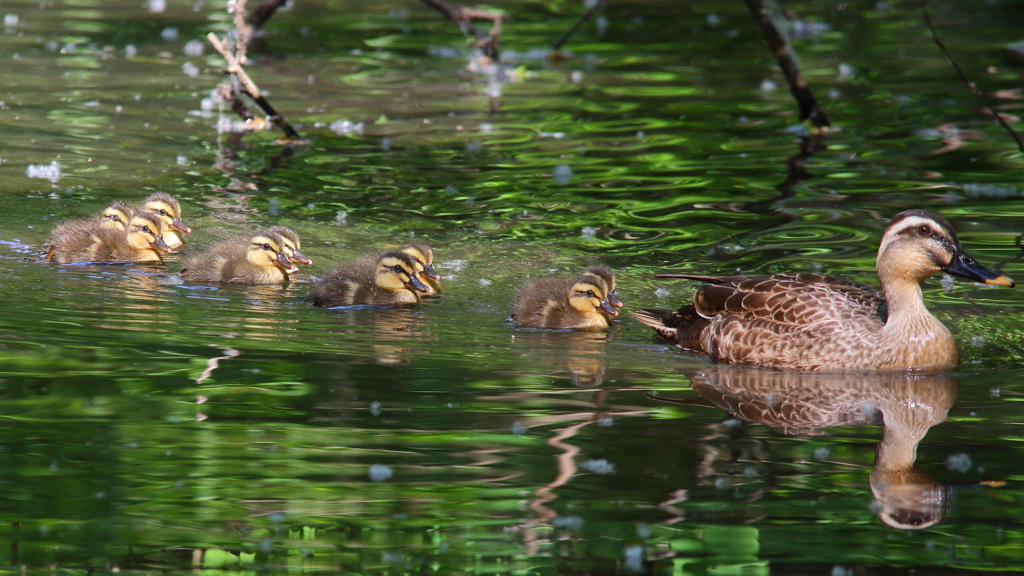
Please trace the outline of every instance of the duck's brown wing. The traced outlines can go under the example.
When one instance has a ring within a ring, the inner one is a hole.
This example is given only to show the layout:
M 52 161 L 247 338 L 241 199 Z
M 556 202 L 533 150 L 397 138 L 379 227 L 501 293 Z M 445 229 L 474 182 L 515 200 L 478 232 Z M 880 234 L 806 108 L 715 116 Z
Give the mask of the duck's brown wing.
M 885 301 L 878 292 L 867 286 L 837 277 L 810 273 L 796 273 L 757 277 L 745 277 L 737 282 L 732 280 L 701 286 L 694 295 L 694 306 L 697 313 L 706 318 L 710 318 L 727 313 L 739 314 L 750 319 L 766 319 L 794 326 L 813 324 L 828 319 L 850 320 L 884 324 L 886 318 Z
M 817 369 L 846 356 L 863 343 L 858 341 L 883 328 L 886 316 L 885 303 L 879 294 L 869 287 L 835 277 L 816 274 L 800 273 L 751 278 L 740 282 L 701 286 L 694 297 L 694 306 L 697 313 L 712 320 L 703 334 L 702 348 L 728 362 L 806 369 Z

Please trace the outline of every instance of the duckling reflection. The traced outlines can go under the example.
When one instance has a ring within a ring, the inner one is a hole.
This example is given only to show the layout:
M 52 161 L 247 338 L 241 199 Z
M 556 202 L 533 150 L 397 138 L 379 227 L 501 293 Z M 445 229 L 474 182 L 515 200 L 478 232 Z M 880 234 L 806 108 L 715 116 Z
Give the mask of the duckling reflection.
M 876 458 L 870 477 L 870 485 L 877 502 L 879 519 L 890 527 L 907 530 L 923 529 L 936 525 L 946 517 L 949 488 L 937 483 L 915 465 L 917 446 L 931 427 L 944 421 L 956 397 L 957 381 L 950 376 L 931 376 L 904 372 L 889 374 L 822 374 L 736 368 L 721 366 L 694 374 L 692 386 L 702 397 L 742 419 L 771 426 L 788 435 L 819 435 L 825 427 L 852 425 L 883 424 L 883 436 L 877 447 Z
M 526 348 L 529 354 L 524 354 L 530 364 L 545 372 L 550 370 L 552 374 L 567 371 L 571 374 L 572 384 L 582 387 L 595 387 L 603 383 L 605 371 L 605 348 L 610 336 L 608 332 L 523 332 L 514 334 L 514 343 L 517 348 Z
M 410 363 L 416 351 L 414 344 L 429 337 L 428 324 L 422 321 L 422 314 L 415 309 L 402 307 L 394 308 L 377 308 L 370 310 L 362 310 L 354 309 L 330 316 L 331 324 L 337 324 L 339 328 L 328 330 L 351 335 L 354 329 L 366 334 L 377 363 L 385 366 L 398 366 Z

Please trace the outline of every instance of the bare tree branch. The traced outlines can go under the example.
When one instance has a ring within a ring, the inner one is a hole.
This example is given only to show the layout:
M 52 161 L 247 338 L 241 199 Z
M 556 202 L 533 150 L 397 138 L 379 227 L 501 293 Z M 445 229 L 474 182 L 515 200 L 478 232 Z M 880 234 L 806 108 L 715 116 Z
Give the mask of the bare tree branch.
M 555 51 L 559 50 L 578 30 L 580 26 L 589 20 L 598 10 L 604 6 L 606 0 L 597 0 L 585 13 L 582 17 L 575 22 L 559 39 L 553 46 L 551 50 Z
M 438 12 L 450 21 L 458 25 L 464 34 L 475 36 L 477 40 L 477 46 L 483 50 L 485 55 L 494 60 L 498 59 L 499 54 L 498 45 L 502 22 L 504 18 L 504 13 L 456 7 L 443 0 L 421 0 L 425 5 Z M 490 20 L 493 24 L 490 32 L 485 32 L 474 26 L 471 21 L 475 20 Z
M 932 34 L 934 42 L 940 48 L 956 71 L 963 83 L 971 90 L 974 95 L 978 97 L 1003 128 L 1007 131 L 1017 144 L 1020 151 L 1024 154 L 1024 143 L 1019 136 L 1009 125 L 1004 118 L 992 105 L 985 94 L 972 82 L 968 78 L 939 37 L 935 28 L 930 18 L 927 2 L 923 5 L 924 20 Z
M 807 83 L 803 78 L 786 42 L 775 26 L 760 0 L 745 0 L 748 7 L 755 21 L 761 30 L 766 41 L 777 60 L 786 78 L 791 92 L 799 105 L 801 121 L 809 121 L 815 127 L 831 126 L 829 119 L 818 103 Z

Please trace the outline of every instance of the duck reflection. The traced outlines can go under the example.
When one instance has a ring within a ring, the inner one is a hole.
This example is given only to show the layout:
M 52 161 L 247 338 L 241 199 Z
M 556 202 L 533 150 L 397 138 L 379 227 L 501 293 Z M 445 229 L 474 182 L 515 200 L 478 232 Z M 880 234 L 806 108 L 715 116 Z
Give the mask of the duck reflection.
M 906 373 L 876 374 L 827 374 L 749 369 L 722 366 L 695 373 L 691 385 L 704 399 L 742 419 L 776 428 L 785 434 L 803 436 L 822 434 L 823 427 L 882 424 L 883 436 L 877 447 L 875 463 L 869 478 L 879 520 L 891 527 L 906 530 L 924 529 L 935 525 L 944 520 L 948 506 L 950 490 L 948 486 L 937 483 L 916 465 L 917 447 L 931 427 L 944 421 L 956 397 L 957 383 L 954 377 Z M 989 486 L 1000 485 L 995 482 L 980 482 Z
M 611 336 L 609 332 L 561 331 L 531 331 L 521 330 L 515 332 L 514 341 L 517 348 L 521 346 L 529 350 L 529 363 L 538 364 L 541 371 L 550 371 L 555 374 L 568 371 L 574 385 L 582 387 L 596 387 L 603 383 L 605 371 L 605 347 Z

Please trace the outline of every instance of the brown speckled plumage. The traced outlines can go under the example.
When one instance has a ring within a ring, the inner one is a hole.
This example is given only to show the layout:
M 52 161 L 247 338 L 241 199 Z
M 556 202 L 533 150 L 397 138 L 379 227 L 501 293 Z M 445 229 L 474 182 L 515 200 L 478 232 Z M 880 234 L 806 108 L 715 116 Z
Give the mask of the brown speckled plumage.
M 709 282 L 696 291 L 692 303 L 676 311 L 642 310 L 632 315 L 682 348 L 709 353 L 724 362 L 806 370 L 831 370 L 853 368 L 899 369 L 945 369 L 957 366 L 958 354 L 952 335 L 924 306 L 919 282 L 941 270 L 986 283 L 1012 286 L 1012 281 L 978 265 L 964 252 L 948 222 L 933 213 L 914 210 L 897 215 L 886 230 L 880 246 L 877 266 L 883 292 L 837 277 L 807 273 L 783 274 L 761 277 L 732 276 L 722 277 L 681 274 L 658 275 L 664 277 L 694 279 Z
M 48 251 L 44 259 L 63 264 L 77 262 L 161 262 L 161 252 L 171 252 L 161 238 L 161 222 L 158 216 L 150 210 L 133 215 L 124 229 L 86 224 L 64 225 L 53 234 L 48 242 Z

